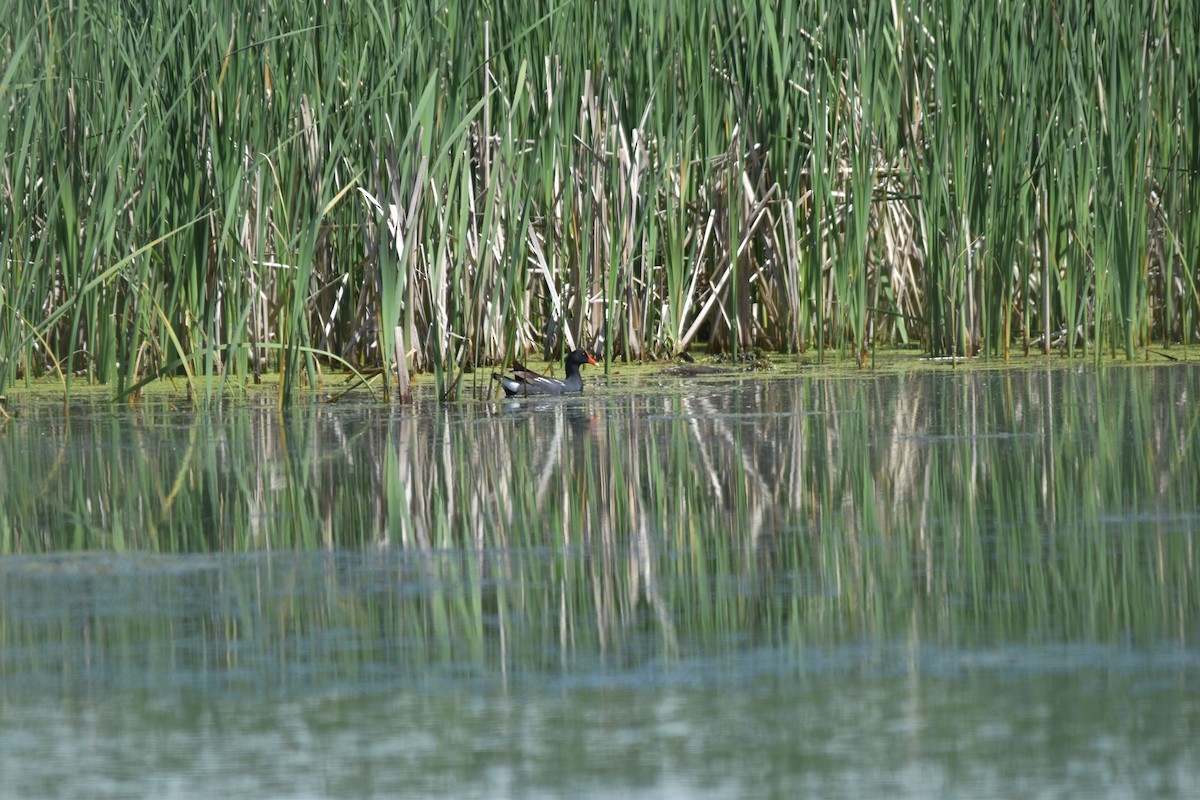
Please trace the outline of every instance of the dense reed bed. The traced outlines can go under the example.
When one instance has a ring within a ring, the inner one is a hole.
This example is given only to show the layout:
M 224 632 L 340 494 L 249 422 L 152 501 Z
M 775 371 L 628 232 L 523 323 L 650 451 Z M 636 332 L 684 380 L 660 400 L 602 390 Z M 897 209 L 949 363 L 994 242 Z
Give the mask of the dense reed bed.
M 1123 354 L 1197 339 L 1200 178 L 1200 13 L 1192 3 L 1165 0 L 1035 3 L 728 3 L 628 0 L 613 3 L 290 1 L 254 8 L 232 2 L 82 0 L 69 5 L 16 3 L 0 26 L 0 388 L 45 373 L 112 384 L 122 397 L 157 375 L 183 376 L 202 399 L 265 369 L 282 371 L 282 403 L 326 365 L 431 371 L 443 397 L 458 395 L 463 372 L 540 348 L 549 353 L 586 343 L 612 358 L 666 357 L 697 346 L 736 353 L 751 347 L 863 355 L 874 344 L 917 342 L 930 353 L 1008 355 L 1012 349 Z

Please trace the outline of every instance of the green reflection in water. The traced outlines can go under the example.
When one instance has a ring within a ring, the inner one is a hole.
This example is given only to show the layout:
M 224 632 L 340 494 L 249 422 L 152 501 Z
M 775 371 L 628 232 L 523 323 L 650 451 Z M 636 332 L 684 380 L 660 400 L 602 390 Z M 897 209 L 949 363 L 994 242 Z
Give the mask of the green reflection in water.
M 1192 456 L 1200 442 L 1195 368 L 931 373 L 873 379 L 694 383 L 685 392 L 646 385 L 551 403 L 405 409 L 314 406 L 281 418 L 272 409 L 236 408 L 199 416 L 158 408 L 128 411 L 32 409 L 0 437 L 2 547 L 7 554 L 77 554 L 73 560 L 8 564 L 8 583 L 70 572 L 102 583 L 138 569 L 165 583 L 241 573 L 232 566 L 187 557 L 198 553 L 375 552 L 394 572 L 364 592 L 352 568 L 311 575 L 303 593 L 279 591 L 252 601 L 283 638 L 292 624 L 422 632 L 432 652 L 454 643 L 472 658 L 568 662 L 582 651 L 616 659 L 675 654 L 686 648 L 891 635 L 920 621 L 927 636 L 953 644 L 1019 636 L 1035 640 L 1183 638 L 1196 632 L 1200 474 Z M 243 603 L 209 614 L 244 632 Z M 93 552 L 142 554 L 122 562 Z M 268 584 L 300 580 L 285 569 Z
M 508 779 L 471 777 L 461 757 L 482 745 L 468 721 L 484 719 L 494 735 L 513 736 L 512 703 L 541 709 L 546 761 L 573 764 L 556 784 L 535 752 L 512 743 L 547 793 L 596 791 L 584 766 L 597 744 L 574 739 L 565 708 L 594 717 L 592 732 L 619 728 L 601 749 L 630 762 L 626 789 L 715 788 L 680 778 L 726 756 L 747 769 L 728 773 L 732 796 L 756 789 L 751 763 L 771 790 L 860 769 L 868 788 L 906 793 L 904 779 L 874 774 L 842 749 L 788 732 L 781 715 L 845 715 L 825 698 L 866 705 L 840 729 L 807 722 L 807 737 L 876 736 L 897 725 L 915 760 L 941 777 L 910 785 L 934 789 L 1000 781 L 1005 771 L 978 771 L 985 745 L 962 751 L 967 767 L 948 757 L 963 736 L 995 745 L 1017 735 L 1092 765 L 1123 751 L 1122 786 L 1170 788 L 1200 762 L 1190 736 L 1197 723 L 1200 485 L 1199 371 L 1189 366 L 893 375 L 874 378 L 641 382 L 543 403 L 431 405 L 397 411 L 371 406 L 315 406 L 286 414 L 243 406 L 197 416 L 168 409 L 27 409 L 0 432 L 0 707 L 19 720 L 31 695 L 102 710 L 113 693 L 146 710 L 164 697 L 226 709 L 296 703 L 313 695 L 393 737 L 417 736 L 409 722 L 387 729 L 376 706 L 420 696 L 443 710 L 406 711 L 431 735 L 461 742 L 427 789 L 485 793 Z M 674 735 L 634 723 L 667 692 L 682 697 L 677 715 L 659 709 Z M 702 731 L 709 717 L 744 733 L 743 746 Z M 630 756 L 620 736 L 656 742 L 643 759 Z M 215 748 L 197 728 L 177 720 L 197 748 Z M 376 776 L 353 785 L 385 793 L 393 783 Z M 757 716 L 765 728 L 728 718 L 737 707 Z M 1012 777 L 1036 776 L 1048 757 Z M 1148 733 L 1148 713 L 1166 727 Z

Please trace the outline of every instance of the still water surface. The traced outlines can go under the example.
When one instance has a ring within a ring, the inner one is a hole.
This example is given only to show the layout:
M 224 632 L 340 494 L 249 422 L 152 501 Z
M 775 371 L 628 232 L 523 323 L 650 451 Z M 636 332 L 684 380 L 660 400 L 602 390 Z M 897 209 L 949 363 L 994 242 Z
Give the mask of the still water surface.
M 1200 368 L 1180 366 L 921 373 L 846 377 L 631 378 L 592 382 L 583 398 L 392 409 L 348 400 L 280 413 L 249 402 L 197 413 L 163 403 L 130 410 L 99 404 L 24 407 L 0 431 L 0 796 L 7 797 L 957 797 L 1194 797 L 1200 786 L 1200 404 Z

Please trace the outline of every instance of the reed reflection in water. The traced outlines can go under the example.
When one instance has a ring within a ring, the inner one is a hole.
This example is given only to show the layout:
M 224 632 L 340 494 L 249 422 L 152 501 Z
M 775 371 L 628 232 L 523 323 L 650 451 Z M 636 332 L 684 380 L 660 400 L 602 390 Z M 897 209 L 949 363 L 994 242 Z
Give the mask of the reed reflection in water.
M 505 737 L 519 727 L 536 744 L 515 745 L 489 764 L 520 764 L 554 792 L 596 790 L 620 771 L 590 773 L 598 748 L 572 738 L 571 717 L 649 748 L 640 758 L 611 742 L 599 749 L 646 769 L 644 787 L 727 785 L 689 781 L 709 759 L 727 758 L 729 794 L 801 784 L 832 797 L 850 772 L 885 780 L 852 755 L 898 725 L 914 759 L 953 787 L 952 742 L 968 738 L 965 795 L 1012 774 L 1039 775 L 1030 789 L 1073 792 L 1108 785 L 1181 792 L 1200 764 L 1191 736 L 1200 717 L 1196 699 L 1200 503 L 1198 369 L 1183 367 L 952 372 L 823 378 L 616 381 L 578 398 L 389 409 L 366 405 L 318 405 L 288 413 L 242 405 L 198 415 L 158 405 L 129 410 L 29 408 L 0 432 L 0 654 L 0 704 L 26 723 L 29 747 L 62 734 L 37 722 L 40 696 L 68 718 L 90 706 L 108 721 L 112 696 L 148 727 L 163 696 L 240 719 L 256 707 L 300 705 L 302 726 L 355 709 L 334 731 L 374 725 L 390 753 L 416 729 L 380 718 L 379 704 L 405 707 L 412 723 L 464 744 L 427 791 L 504 787 L 469 775 L 463 759 L 481 746 L 468 722 Z M 1123 752 L 1117 784 L 1054 775 L 1055 758 L 1101 766 L 1110 744 Z M 786 721 L 812 715 L 844 721 L 831 740 L 812 719 L 799 739 Z M 653 709 L 696 746 L 680 750 L 646 715 Z M 196 721 L 172 717 L 169 725 L 219 754 Z M 746 741 L 700 734 L 706 719 L 721 720 Z M 10 759 L 0 770 L 35 785 L 41 774 Z M 394 781 L 359 777 L 359 795 L 392 790 Z M 513 719 L 514 702 L 545 716 Z M 762 728 L 729 719 L 742 711 L 756 715 Z M 937 785 L 900 782 L 900 796 Z M 1015 735 L 1042 748 L 1011 747 Z

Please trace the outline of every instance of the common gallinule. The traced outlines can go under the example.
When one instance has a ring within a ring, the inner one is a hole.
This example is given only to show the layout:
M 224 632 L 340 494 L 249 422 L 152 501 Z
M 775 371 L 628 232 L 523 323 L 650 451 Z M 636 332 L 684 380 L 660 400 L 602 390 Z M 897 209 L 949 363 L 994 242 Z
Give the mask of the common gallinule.
M 500 381 L 507 396 L 526 395 L 553 395 L 582 392 L 583 384 L 579 369 L 583 364 L 598 365 L 597 361 L 584 349 L 577 349 L 565 357 L 564 362 L 566 378 L 561 380 L 541 375 L 528 369 L 519 362 L 513 361 L 513 375 L 509 376 L 493 373 L 492 378 Z

